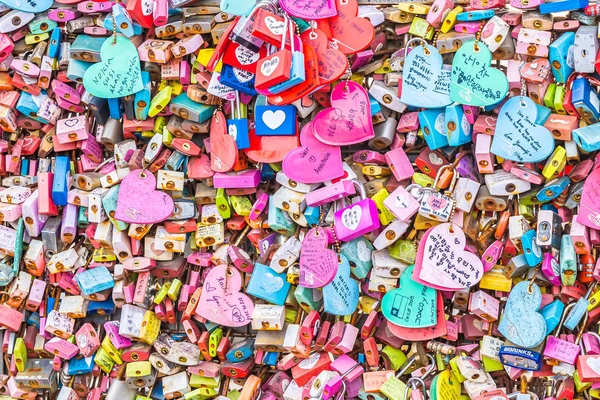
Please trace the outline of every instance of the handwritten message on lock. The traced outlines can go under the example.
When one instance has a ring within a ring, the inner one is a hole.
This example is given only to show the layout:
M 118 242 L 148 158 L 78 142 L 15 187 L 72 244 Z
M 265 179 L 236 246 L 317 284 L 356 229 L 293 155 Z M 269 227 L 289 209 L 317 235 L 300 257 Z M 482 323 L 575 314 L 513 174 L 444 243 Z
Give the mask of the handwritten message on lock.
M 426 240 L 420 244 L 415 271 L 416 277 L 421 281 L 441 290 L 459 290 L 476 285 L 481 279 L 483 275 L 483 266 L 481 260 L 475 255 L 465 250 L 466 240 L 464 233 L 459 227 L 449 223 L 444 223 L 428 231 Z

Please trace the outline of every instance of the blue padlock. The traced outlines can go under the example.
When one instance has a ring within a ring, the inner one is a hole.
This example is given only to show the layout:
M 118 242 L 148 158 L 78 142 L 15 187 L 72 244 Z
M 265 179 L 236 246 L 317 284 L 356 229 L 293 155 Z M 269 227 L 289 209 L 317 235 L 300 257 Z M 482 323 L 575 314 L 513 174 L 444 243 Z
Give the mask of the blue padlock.
M 499 351 L 498 356 L 502 364 L 521 369 L 531 371 L 539 371 L 542 366 L 542 354 L 535 351 L 514 346 L 501 346 Z
M 565 189 L 570 185 L 570 179 L 566 176 L 562 176 L 564 177 L 555 178 L 547 182 L 539 191 L 536 195 L 537 199 L 542 202 L 547 202 L 551 201 L 561 195 Z
M 447 135 L 448 146 L 459 146 L 468 143 L 472 141 L 471 131 L 472 127 L 468 121 L 463 108 L 462 105 L 455 104 L 446 107 L 445 112 L 445 124 Z
M 532 229 L 526 232 L 522 237 L 522 244 L 525 257 L 527 263 L 530 267 L 534 267 L 541 263 L 543 255 L 542 250 L 536 242 L 536 230 Z
M 557 83 L 566 83 L 568 78 L 575 69 L 568 63 L 569 55 L 569 49 L 574 45 L 575 37 L 575 32 L 566 32 L 554 41 L 549 47 L 549 59 L 554 77 Z M 557 3 L 548 3 L 552 5 Z
M 62 31 L 58 26 L 52 30 L 48 46 L 48 56 L 51 58 L 57 58 L 59 54 L 61 41 L 62 41 Z
M 564 303 L 559 300 L 554 300 L 553 302 L 547 305 L 540 310 L 540 314 L 545 318 L 546 324 L 547 330 L 546 328 L 547 335 L 551 334 L 558 325 L 562 317 L 565 307 Z
M 255 74 L 223 63 L 219 80 L 220 83 L 250 96 L 255 96 L 257 93 L 254 86 L 255 78 Z
M 287 280 L 285 271 L 279 274 L 268 266 L 257 262 L 251 275 L 250 280 L 247 286 L 247 293 L 251 295 L 277 305 L 284 305 L 287 296 L 291 285 Z
M 86 270 L 77 274 L 75 278 L 80 288 L 82 294 L 89 297 L 91 295 L 114 287 L 114 280 L 113 276 L 104 265 L 102 265 L 95 268 Z
M 52 199 L 55 204 L 61 206 L 65 206 L 67 203 L 67 194 L 69 189 L 70 183 L 71 172 L 70 168 L 71 166 L 69 157 L 65 156 L 57 156 L 55 160 L 54 173 L 54 177 L 52 189 Z
M 297 111 L 296 107 L 292 105 L 280 106 L 261 106 L 255 106 L 255 134 L 258 136 L 291 136 L 296 135 L 297 120 L 296 115 Z
M 250 143 L 248 121 L 246 117 L 242 112 L 242 108 L 240 104 L 239 94 L 236 90 L 235 107 L 233 113 L 233 118 L 227 120 L 227 126 L 228 134 L 234 137 L 237 145 L 238 149 L 242 150 L 250 147 Z
M 572 131 L 572 135 L 573 139 L 577 144 L 580 148 L 587 152 L 592 152 L 600 149 L 600 135 L 597 134 L 600 129 L 600 124 L 593 124 L 583 127 L 581 127 Z
M 579 116 L 589 124 L 594 124 L 600 122 L 600 99 L 586 78 L 581 77 L 574 80 L 572 88 L 572 95 L 571 99 L 573 104 L 576 109 Z
M 419 112 L 418 117 L 420 126 L 423 133 L 423 136 L 428 146 L 432 150 L 436 150 L 448 145 L 448 138 L 446 134 L 445 123 L 445 109 L 440 108 L 438 109 L 430 109 Z
M 145 71 L 141 71 L 141 75 L 144 88 L 140 92 L 135 93 L 134 98 L 134 110 L 136 119 L 141 120 L 145 120 L 148 116 L 149 107 L 151 99 L 152 84 L 149 72 Z

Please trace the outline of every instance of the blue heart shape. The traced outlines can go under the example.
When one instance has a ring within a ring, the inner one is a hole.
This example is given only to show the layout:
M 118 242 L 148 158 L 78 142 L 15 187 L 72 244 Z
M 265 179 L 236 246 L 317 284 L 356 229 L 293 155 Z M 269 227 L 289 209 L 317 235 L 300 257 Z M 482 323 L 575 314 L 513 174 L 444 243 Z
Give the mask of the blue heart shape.
M 25 0 L 27 1 L 19 0 L 0 0 L 0 3 L 5 5 L 13 9 L 30 13 L 40 13 L 45 11 L 49 9 L 53 4 L 53 0 Z
M 337 274 L 333 281 L 323 288 L 323 294 L 324 308 L 325 312 L 335 315 L 341 316 L 350 315 L 355 311 L 358 304 L 359 294 L 359 290 L 358 283 L 350 277 L 350 265 L 348 259 L 343 254 L 339 254 L 340 261 Z
M 491 148 L 491 152 L 499 157 L 518 162 L 540 162 L 547 158 L 554 149 L 554 140 L 550 131 L 542 125 L 536 124 L 538 109 L 536 105 L 530 98 L 517 96 L 510 99 L 504 104 L 499 114 L 497 125 L 500 129 L 496 129 Z
M 537 284 L 532 284 L 529 290 L 530 281 L 522 281 L 513 287 L 510 293 L 502 316 L 498 327 L 499 331 L 510 341 L 519 347 L 532 348 L 536 347 L 544 341 L 546 337 L 546 322 L 544 318 L 538 311 L 541 305 L 542 299 L 541 292 Z
M 117 35 L 116 40 L 109 38 L 101 45 L 100 55 L 102 61 L 94 64 L 85 71 L 83 78 L 83 82 L 85 89 L 96 97 L 105 98 L 114 98 L 123 97 L 141 91 L 144 87 L 141 75 L 141 71 L 140 62 L 137 49 L 133 43 L 125 37 Z
M 434 46 L 428 45 L 423 46 L 418 46 L 409 52 L 405 59 L 402 86 L 401 101 L 406 104 L 415 107 L 434 108 L 438 108 L 446 106 L 452 103 L 450 99 L 450 76 L 451 72 L 442 69 L 443 63 L 442 57 Z
M 453 58 L 451 84 L 450 95 L 451 100 L 465 105 L 480 106 L 486 106 L 497 103 L 504 99 L 508 91 L 508 81 L 506 75 L 501 71 L 491 67 L 492 55 L 489 49 L 485 44 L 478 42 L 470 42 L 462 45 L 458 50 Z

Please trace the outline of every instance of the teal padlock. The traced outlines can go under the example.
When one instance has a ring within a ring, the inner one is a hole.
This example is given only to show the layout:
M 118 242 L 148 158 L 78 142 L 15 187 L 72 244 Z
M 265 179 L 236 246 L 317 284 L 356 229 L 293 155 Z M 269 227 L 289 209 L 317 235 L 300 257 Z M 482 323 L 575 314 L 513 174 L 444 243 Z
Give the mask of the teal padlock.
M 340 251 L 350 262 L 351 271 L 358 279 L 365 279 L 372 267 L 372 261 L 371 254 L 374 250 L 374 248 L 370 241 L 363 237 L 359 237 L 343 244 L 341 247 Z
M 441 108 L 442 109 L 430 109 L 419 112 L 418 117 L 420 126 L 422 130 L 424 139 L 431 150 L 435 150 L 449 145 L 445 125 L 445 114 L 444 116 L 445 109 Z

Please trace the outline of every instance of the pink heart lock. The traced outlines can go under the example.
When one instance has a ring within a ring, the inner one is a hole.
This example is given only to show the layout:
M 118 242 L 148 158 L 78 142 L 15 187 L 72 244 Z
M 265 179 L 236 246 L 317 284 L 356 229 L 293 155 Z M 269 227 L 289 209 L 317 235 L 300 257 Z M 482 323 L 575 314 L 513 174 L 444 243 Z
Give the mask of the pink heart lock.
M 577 222 L 593 229 L 600 229 L 600 168 L 595 168 L 586 179 L 582 191 L 579 210 L 577 217 Z
M 362 86 L 352 81 L 348 81 L 339 84 L 331 91 L 331 103 L 332 107 L 319 112 L 313 121 L 313 131 L 316 138 L 326 144 L 337 146 L 351 145 L 363 142 L 371 139 L 375 136 L 372 123 L 372 119 L 368 94 Z
M 453 291 L 460 290 L 474 286 L 480 281 L 483 275 L 483 264 L 477 256 L 465 250 L 466 240 L 464 232 L 456 225 L 449 223 L 443 223 L 427 231 L 420 242 L 413 274 L 413 280 L 427 286 L 443 291 Z
M 130 172 L 121 182 L 117 200 L 117 205 L 114 217 L 115 219 L 129 223 L 144 224 L 153 224 L 161 222 L 165 220 L 173 213 L 174 207 L 173 199 L 166 193 L 156 190 L 156 179 L 153 174 L 146 170 L 139 169 Z
M 337 15 L 337 12 L 334 0 L 280 0 L 279 3 L 282 8 L 290 15 L 307 20 L 312 20 L 329 18 Z
M 328 242 L 328 236 L 326 230 L 320 227 L 309 229 L 309 232 L 305 235 L 300 252 L 300 285 L 309 288 L 318 288 L 326 286 L 334 279 L 338 269 L 338 258 L 335 252 L 327 248 Z
M 282 168 L 285 174 L 291 179 L 301 183 L 311 184 L 324 182 L 341 177 L 344 172 L 341 156 L 341 151 L 339 147 L 325 144 L 315 138 L 313 128 L 312 122 L 308 122 L 303 128 L 300 135 L 301 147 L 291 150 L 285 157 L 283 161 Z
M 236 269 L 225 264 L 222 264 L 212 267 L 205 278 L 202 292 L 196 310 L 196 314 L 214 323 L 230 327 L 239 327 L 247 325 L 251 320 L 254 304 L 250 297 L 240 291 L 242 284 L 242 280 L 240 272 Z

